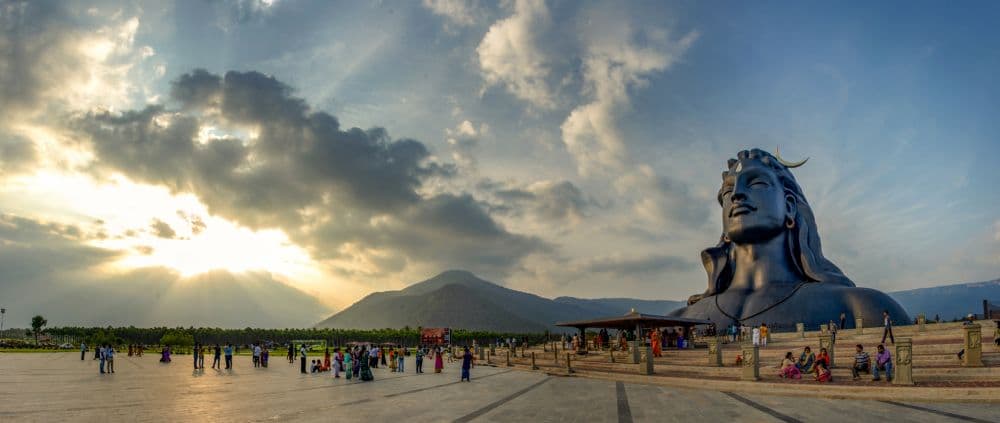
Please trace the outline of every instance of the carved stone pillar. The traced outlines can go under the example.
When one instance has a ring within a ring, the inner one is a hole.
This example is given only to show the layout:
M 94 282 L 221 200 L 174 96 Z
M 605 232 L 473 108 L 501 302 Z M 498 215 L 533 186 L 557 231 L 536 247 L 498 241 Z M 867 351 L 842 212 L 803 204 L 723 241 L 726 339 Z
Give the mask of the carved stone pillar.
M 535 358 L 535 352 L 531 352 L 531 366 L 532 370 L 537 370 L 540 368 L 536 365 Z M 509 367 L 509 362 L 508 365 Z
M 506 363 L 507 367 L 511 367 L 512 366 L 511 361 L 511 354 L 509 350 L 506 353 Z
M 751 343 L 747 342 L 742 345 L 742 355 L 743 359 L 741 375 L 741 380 L 750 381 L 755 381 L 760 380 L 759 371 L 759 348 Z
M 644 370 L 644 374 L 649 375 L 654 374 L 654 359 L 651 346 L 646 346 L 645 351 L 646 358 L 645 363 Z
M 566 368 L 568 373 L 572 373 L 574 372 L 571 366 L 571 358 L 570 353 L 566 353 Z
M 963 355 L 962 365 L 966 367 L 982 367 L 983 365 L 981 358 L 982 353 L 981 332 L 981 326 L 974 323 L 972 324 L 963 326 L 964 347 L 965 351 Z
M 708 345 L 708 366 L 715 366 L 720 367 L 723 365 L 722 361 L 721 346 L 720 339 L 717 337 L 710 337 L 707 339 Z
M 805 338 L 804 329 L 804 323 L 796 323 L 796 328 L 798 335 L 799 333 L 800 338 Z
M 913 385 L 912 372 L 912 338 L 897 338 L 894 345 L 896 350 L 893 356 L 895 361 L 893 378 L 892 383 L 898 385 Z
M 819 334 L 819 346 L 826 349 L 830 358 L 830 368 L 832 369 L 835 365 L 835 341 L 830 333 Z
M 642 341 L 637 340 L 630 342 L 632 350 L 632 364 L 640 364 L 641 353 L 640 348 L 642 344 Z
M 859 315 L 855 317 L 856 333 L 858 335 L 862 335 L 863 333 L 863 317 Z
M 926 318 L 924 314 L 919 314 L 917 319 L 918 327 L 918 331 L 921 333 L 925 332 L 925 330 Z

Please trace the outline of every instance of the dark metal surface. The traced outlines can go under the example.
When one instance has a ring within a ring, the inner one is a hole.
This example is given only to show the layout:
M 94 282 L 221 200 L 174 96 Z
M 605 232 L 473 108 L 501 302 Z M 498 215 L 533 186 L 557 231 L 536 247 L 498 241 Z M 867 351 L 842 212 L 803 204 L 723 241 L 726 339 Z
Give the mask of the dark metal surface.
M 722 235 L 718 244 L 703 251 L 701 255 L 708 277 L 708 288 L 704 293 L 692 296 L 687 307 L 671 312 L 670 316 L 707 319 L 722 327 L 737 321 L 752 325 L 764 323 L 785 327 L 801 322 L 812 328 L 831 321 L 839 322 L 840 313 L 845 312 L 852 328 L 855 316 L 862 316 L 866 326 L 882 326 L 882 311 L 888 311 L 892 321 L 900 323 L 909 322 L 909 317 L 900 305 L 886 294 L 873 289 L 859 288 L 834 264 L 823 255 L 819 234 L 811 208 L 791 172 L 778 158 L 761 149 L 739 151 L 737 158 L 729 160 L 718 196 L 722 211 Z
M 556 326 L 582 328 L 634 329 L 638 325 L 649 328 L 679 326 L 692 326 L 712 323 L 713 322 L 697 318 L 674 317 L 631 312 L 623 316 L 593 319 L 569 322 L 564 322 L 556 323 Z

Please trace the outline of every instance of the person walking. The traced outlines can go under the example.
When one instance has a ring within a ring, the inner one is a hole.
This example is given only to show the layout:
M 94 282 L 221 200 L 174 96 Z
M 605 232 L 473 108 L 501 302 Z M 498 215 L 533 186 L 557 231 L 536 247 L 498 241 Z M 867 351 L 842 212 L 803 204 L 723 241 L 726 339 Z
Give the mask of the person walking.
M 353 367 L 354 364 L 353 353 L 351 349 L 347 349 L 343 355 L 344 369 L 345 377 L 348 381 L 352 379 Z
M 462 368 L 461 377 L 460 381 L 467 381 L 471 382 L 470 371 L 473 361 L 473 357 L 468 346 L 464 347 L 462 359 Z
M 219 344 L 215 344 L 214 349 L 214 354 L 212 368 L 215 369 L 221 369 L 221 348 Z
M 294 355 L 295 357 L 294 348 L 294 344 L 290 342 L 288 346 L 287 357 L 288 361 L 290 364 L 294 363 Z
M 300 346 L 300 371 L 303 375 L 307 373 L 306 365 L 307 353 L 307 348 L 303 342 Z
M 762 323 L 760 326 L 760 346 L 766 348 L 768 339 L 768 334 L 769 330 L 766 324 Z
M 415 353 L 415 373 L 423 373 L 422 368 L 424 354 L 423 350 L 423 346 L 420 346 Z
M 198 357 L 200 349 L 200 345 L 199 343 L 195 343 L 193 349 L 193 367 L 196 371 L 198 368 Z
M 759 346 L 760 344 L 760 328 L 758 327 L 753 327 L 752 332 L 752 342 L 754 346 Z
M 253 345 L 253 363 L 255 368 L 261 368 L 261 357 L 262 351 L 261 347 L 258 342 Z
M 405 347 L 404 349 L 397 352 L 397 372 L 402 373 L 404 372 L 404 361 L 405 363 L 404 355 Z
M 434 366 L 435 373 L 440 373 L 443 369 L 443 352 L 441 347 L 437 347 L 435 355 L 435 368 Z
M 363 381 L 371 381 L 374 379 L 371 370 L 370 362 L 377 362 L 377 358 L 374 360 L 372 360 L 371 354 L 364 349 L 366 348 L 362 348 L 361 353 L 360 380 Z
M 85 360 L 85 354 L 87 350 L 87 346 L 85 342 L 81 342 L 80 346 L 81 360 L 81 361 Z
M 225 356 L 225 367 L 228 371 L 232 369 L 232 358 L 233 348 L 231 343 L 227 343 L 227 344 L 224 350 Z
M 839 328 L 844 328 L 846 323 L 846 314 L 845 312 L 841 312 L 840 315 L 840 323 Z
M 96 351 L 98 351 L 99 358 L 100 362 L 99 368 L 100 372 L 100 374 L 104 374 L 105 372 L 106 357 L 105 356 L 105 350 L 104 346 L 99 346 Z
M 883 335 L 881 343 L 884 344 L 887 336 L 888 336 L 890 340 L 894 345 L 894 338 L 892 333 L 891 320 L 888 311 L 884 309 L 883 314 L 883 318 L 884 328 Z
M 114 359 L 115 351 L 112 345 L 108 344 L 105 350 L 105 358 L 107 363 L 106 368 L 107 373 L 115 373 L 114 366 Z
M 203 344 L 202 347 L 199 351 L 198 358 L 198 368 L 203 370 L 204 368 L 204 364 L 205 358 L 204 356 L 206 347 Z

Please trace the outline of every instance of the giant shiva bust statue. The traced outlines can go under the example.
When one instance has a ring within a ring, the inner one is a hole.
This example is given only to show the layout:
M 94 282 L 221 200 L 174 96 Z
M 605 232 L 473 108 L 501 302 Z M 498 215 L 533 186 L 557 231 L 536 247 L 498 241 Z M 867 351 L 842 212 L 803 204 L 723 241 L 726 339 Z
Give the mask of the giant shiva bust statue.
M 670 315 L 713 320 L 722 326 L 737 322 L 753 325 L 764 323 L 789 327 L 801 322 L 813 330 L 819 325 L 831 321 L 839 322 L 840 313 L 846 313 L 848 327 L 853 327 L 855 317 L 862 317 L 866 326 L 882 325 L 882 312 L 887 310 L 894 323 L 909 322 L 909 317 L 900 305 L 886 294 L 876 290 L 858 287 L 834 264 L 824 257 L 813 213 L 801 189 L 789 169 L 803 165 L 805 161 L 790 163 L 759 149 L 738 152 L 737 158 L 729 160 L 718 197 L 722 210 L 723 233 L 718 244 L 703 251 L 701 257 L 708 276 L 708 288 L 704 293 L 690 297 L 687 307 L 675 311 Z

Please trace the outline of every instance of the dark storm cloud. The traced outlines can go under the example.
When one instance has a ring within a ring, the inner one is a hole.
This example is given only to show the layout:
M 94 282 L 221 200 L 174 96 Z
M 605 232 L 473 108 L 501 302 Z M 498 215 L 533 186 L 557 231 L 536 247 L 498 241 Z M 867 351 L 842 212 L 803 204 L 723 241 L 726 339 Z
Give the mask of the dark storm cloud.
M 34 162 L 37 156 L 34 146 L 31 142 L 23 138 L 15 136 L 5 136 L 0 133 L 0 176 L 25 170 Z
M 77 226 L 52 224 L 9 215 L 0 215 L 0 289 L 4 298 L 14 300 L 6 304 L 8 326 L 26 327 L 32 315 L 43 314 L 52 325 L 70 324 L 91 325 L 133 325 L 144 326 L 183 325 L 235 327 L 279 327 L 311 325 L 328 311 L 312 297 L 262 273 L 234 274 L 222 271 L 211 272 L 191 279 L 183 279 L 173 271 L 162 268 L 143 268 L 111 275 L 93 270 L 120 257 L 121 252 L 85 245 L 87 234 Z M 252 309 L 254 313 L 233 313 L 229 311 Z M 152 253 L 151 247 L 136 247 L 145 252 Z
M 539 218 L 551 221 L 563 221 L 582 218 L 585 214 L 587 209 L 593 206 L 593 201 L 589 200 L 578 187 L 569 181 L 537 183 L 527 187 L 519 188 L 508 188 L 494 182 L 482 181 L 476 187 L 489 191 L 499 200 L 500 204 L 494 206 L 501 210 L 527 211 Z
M 169 239 L 174 239 L 177 235 L 175 230 L 168 224 L 158 219 L 154 219 L 150 226 L 152 230 L 154 235 L 160 238 Z
M 608 273 L 620 276 L 643 275 L 656 275 L 671 271 L 684 271 L 690 269 L 695 263 L 680 257 L 665 255 L 651 255 L 643 257 L 630 258 L 616 257 L 608 257 L 591 260 L 585 263 L 585 270 L 596 273 Z
M 22 111 L 36 106 L 52 81 L 74 70 L 74 64 L 70 59 L 76 56 L 69 52 L 73 27 L 61 1 L 2 1 L 0 5 L 0 108 L 5 115 Z M 2 120 L 9 116 L 0 116 Z
M 291 88 L 272 77 L 255 72 L 228 72 L 223 78 L 199 69 L 172 82 L 171 97 L 182 109 L 168 110 L 158 106 L 116 114 L 91 114 L 76 122 L 76 127 L 88 135 L 97 154 L 94 171 L 117 170 L 148 183 L 165 185 L 175 192 L 190 192 L 199 196 L 212 212 L 253 228 L 279 227 L 321 259 L 340 257 L 347 243 L 360 249 L 391 249 L 377 257 L 394 269 L 409 261 L 425 264 L 449 263 L 461 267 L 487 269 L 496 274 L 526 255 L 547 248 L 539 239 L 514 234 L 501 227 L 471 195 L 426 195 L 419 192 L 429 178 L 454 176 L 454 166 L 433 161 L 425 144 L 411 139 L 392 139 L 384 128 L 342 128 L 337 118 L 324 112 L 311 110 L 303 100 L 293 96 Z M 195 141 L 201 125 L 210 124 L 253 129 L 258 136 L 247 140 L 224 138 Z M 565 188 L 541 192 L 545 199 Z M 565 207 L 558 199 L 545 207 Z

